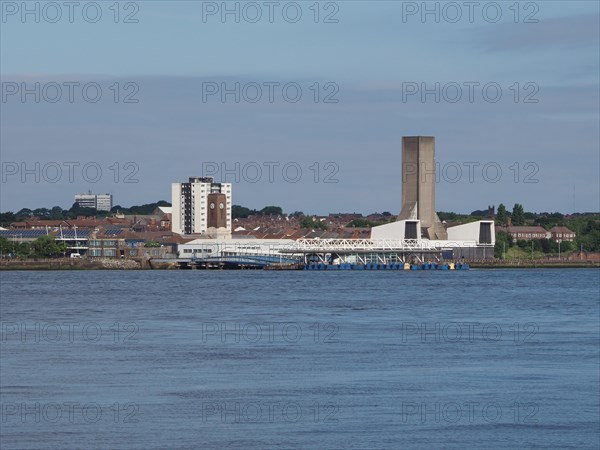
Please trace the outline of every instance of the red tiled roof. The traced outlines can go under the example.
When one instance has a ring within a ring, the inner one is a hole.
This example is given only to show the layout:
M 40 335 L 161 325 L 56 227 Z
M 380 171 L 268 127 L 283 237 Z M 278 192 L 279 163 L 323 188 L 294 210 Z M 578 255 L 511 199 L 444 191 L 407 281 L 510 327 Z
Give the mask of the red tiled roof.
M 570 233 L 575 234 L 575 232 L 571 230 L 566 227 L 562 226 L 556 226 L 552 228 L 551 227 L 550 232 L 555 233 Z
M 539 226 L 508 226 L 506 228 L 509 233 L 545 233 L 547 232 L 543 227 Z

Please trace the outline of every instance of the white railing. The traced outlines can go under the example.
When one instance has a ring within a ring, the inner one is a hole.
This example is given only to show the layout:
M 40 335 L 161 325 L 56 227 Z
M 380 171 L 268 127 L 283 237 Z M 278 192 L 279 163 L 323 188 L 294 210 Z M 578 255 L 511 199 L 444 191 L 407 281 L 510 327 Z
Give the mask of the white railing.
M 342 252 L 354 251 L 361 252 L 368 251 L 372 252 L 387 251 L 439 251 L 447 246 L 438 245 L 426 240 L 381 240 L 359 239 L 300 239 L 295 242 L 281 249 L 282 252 L 333 252 L 338 251 Z

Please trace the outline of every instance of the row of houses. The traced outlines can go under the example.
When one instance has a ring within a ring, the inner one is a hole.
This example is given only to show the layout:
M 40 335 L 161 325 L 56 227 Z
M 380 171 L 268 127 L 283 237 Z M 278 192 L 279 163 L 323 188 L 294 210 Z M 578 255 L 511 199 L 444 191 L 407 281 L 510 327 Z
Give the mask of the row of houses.
M 558 242 L 569 241 L 574 241 L 576 238 L 576 233 L 564 226 L 556 226 L 548 230 L 547 230 L 540 226 L 496 226 L 495 229 L 496 233 L 501 232 L 507 233 L 514 243 L 518 240 L 548 239 Z
M 48 226 L 40 229 L 0 229 L 0 237 L 6 238 L 9 242 L 20 243 L 31 243 L 43 236 L 52 236 L 55 240 L 66 243 L 66 256 L 77 255 L 94 258 L 168 258 L 177 257 L 177 246 L 193 239 L 182 236 L 168 231 L 153 231 L 137 232 L 133 230 L 115 227 L 97 226 L 93 228 L 65 228 L 61 225 L 57 228 Z
M 232 232 L 232 237 L 247 237 L 259 239 L 290 239 L 295 240 L 304 238 L 337 239 L 368 239 L 370 236 L 370 228 L 331 228 L 327 230 L 319 230 L 304 228 L 300 228 L 276 226 L 271 226 L 267 227 L 259 227 L 247 230 L 240 227 L 236 229 Z
M 33 218 L 27 221 L 12 223 L 10 230 L 0 230 L 0 235 L 15 242 L 31 242 L 43 235 L 51 235 L 67 244 L 68 253 L 74 253 L 93 258 L 172 258 L 178 256 L 178 246 L 199 238 L 204 239 L 203 235 L 181 235 L 170 231 L 171 209 L 167 207 L 159 207 L 151 215 L 139 216 L 129 216 L 117 215 L 105 218 L 81 217 L 65 220 L 45 220 Z M 316 216 L 312 217 L 315 222 L 320 222 L 327 226 L 326 230 L 300 228 L 301 217 L 283 215 L 263 216 L 257 215 L 242 219 L 235 219 L 231 237 L 235 239 L 248 239 L 295 240 L 303 238 L 334 239 L 369 239 L 371 235 L 371 228 L 347 228 L 347 222 L 358 219 L 365 219 L 375 222 L 383 222 L 388 220 L 388 214 L 375 214 L 367 217 L 354 213 L 339 213 L 326 216 Z M 496 232 L 506 232 L 513 241 L 539 239 L 550 239 L 556 241 L 574 241 L 577 234 L 566 227 L 556 226 L 547 231 L 542 226 L 496 226 Z
M 85 229 L 116 228 L 129 229 L 137 232 L 158 231 L 171 231 L 171 225 L 172 209 L 169 207 L 157 207 L 151 214 L 145 215 L 132 215 L 116 214 L 111 217 L 104 217 L 100 218 L 94 217 L 80 216 L 75 219 L 69 219 L 51 220 L 32 217 L 25 221 L 14 222 L 10 224 L 10 229 L 19 230 L 42 230 L 65 229 L 69 230 L 76 229 Z

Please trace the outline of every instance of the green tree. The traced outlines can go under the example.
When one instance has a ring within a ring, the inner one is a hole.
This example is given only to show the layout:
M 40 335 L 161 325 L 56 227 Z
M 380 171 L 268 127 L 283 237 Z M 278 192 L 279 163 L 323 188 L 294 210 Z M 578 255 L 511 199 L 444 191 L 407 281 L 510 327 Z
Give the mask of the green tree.
M 281 207 L 273 206 L 265 206 L 260 212 L 261 215 L 281 215 L 283 214 L 282 209 Z
M 87 216 L 89 217 L 103 215 L 94 208 L 82 207 L 79 206 L 79 203 L 75 202 L 72 206 L 66 213 L 66 218 L 71 219 L 77 218 L 79 216 Z
M 530 248 L 531 243 L 530 245 L 529 241 L 523 240 L 517 240 L 517 246 L 522 249 L 525 249 Z
M 9 256 L 25 258 L 29 256 L 31 251 L 29 243 L 25 242 L 19 242 L 18 239 L 8 239 L 4 237 L 0 237 L 0 252 L 4 258 Z
M 30 243 L 26 242 L 22 242 L 24 243 L 19 243 L 15 246 L 15 250 L 16 256 L 23 258 L 27 258 L 31 256 L 31 247 Z
M 34 210 L 33 211 L 33 215 L 37 217 L 39 217 L 43 219 L 47 219 L 50 214 L 50 210 L 49 210 L 46 208 L 38 208 Z
M 328 226 L 324 223 L 319 221 L 314 220 L 312 217 L 304 217 L 301 222 L 300 226 L 304 229 L 317 229 L 326 230 Z
M 28 218 L 32 216 L 32 210 L 28 208 L 23 208 L 15 214 L 17 218 Z
M 509 249 L 510 245 L 510 239 L 507 233 L 503 232 L 497 232 L 496 235 L 496 242 L 494 248 L 494 256 L 497 258 L 504 258 L 505 252 Z
M 577 236 L 577 246 L 581 248 L 582 246 L 584 251 L 600 251 L 600 221 L 596 220 L 589 219 L 582 227 L 579 232 Z
M 372 227 L 377 225 L 377 223 L 370 221 L 366 219 L 354 219 L 346 225 L 346 227 L 361 228 Z
M 232 208 L 232 217 L 233 219 L 240 218 L 246 218 L 257 213 L 256 211 L 239 205 L 233 205 Z
M 157 202 L 147 204 L 131 206 L 125 210 L 124 214 L 135 215 L 148 215 L 152 214 L 155 209 L 160 206 L 167 207 L 173 206 L 169 202 L 162 200 Z
M 470 216 L 477 217 L 484 217 L 487 215 L 488 211 L 489 210 L 476 210 L 472 212 L 471 212 Z
M 16 221 L 16 216 L 13 212 L 7 211 L 9 212 L 0 213 L 0 226 L 7 227 L 11 224 L 11 223 Z
M 542 252 L 547 253 L 557 253 L 558 251 L 558 244 L 556 241 L 549 239 L 544 238 L 539 240 L 541 247 Z M 564 246 L 563 249 L 564 251 Z
M 498 207 L 496 215 L 496 223 L 499 225 L 506 225 L 507 223 L 507 213 L 505 205 L 502 202 Z
M 157 207 L 168 207 L 172 206 L 170 202 L 163 200 L 157 202 L 140 205 L 135 205 L 128 208 L 123 207 L 120 205 L 116 205 L 112 207 L 110 213 L 105 211 L 101 211 L 92 215 L 97 215 L 104 216 L 116 213 L 117 212 L 127 215 L 150 215 L 155 211 Z
M 49 216 L 48 218 L 52 220 L 62 220 L 64 217 L 65 212 L 62 208 L 58 206 L 54 206 L 50 211 Z
M 2 255 L 4 257 L 10 253 L 12 253 L 12 247 L 10 242 L 7 238 L 3 237 L 0 237 L 0 252 Z
M 534 222 L 535 224 L 543 227 L 548 230 L 555 226 L 565 226 L 564 216 L 560 213 L 556 212 L 551 214 L 547 213 L 543 213 L 536 216 Z
M 456 214 L 456 213 L 451 212 L 447 212 L 439 211 L 438 213 L 437 211 L 438 217 L 439 217 L 441 221 L 450 221 L 455 219 L 457 215 Z
M 54 257 L 63 256 L 66 251 L 66 246 L 64 242 L 57 242 L 53 236 L 41 236 L 32 243 L 31 246 L 35 256 L 43 258 L 49 258 Z
M 523 206 L 520 204 L 515 204 L 512 211 L 512 225 L 517 226 L 521 226 L 525 225 L 525 218 Z
M 565 253 L 571 251 L 575 249 L 576 243 L 568 241 L 562 241 L 560 244 L 560 250 Z M 558 247 L 558 243 L 556 243 L 557 249 Z

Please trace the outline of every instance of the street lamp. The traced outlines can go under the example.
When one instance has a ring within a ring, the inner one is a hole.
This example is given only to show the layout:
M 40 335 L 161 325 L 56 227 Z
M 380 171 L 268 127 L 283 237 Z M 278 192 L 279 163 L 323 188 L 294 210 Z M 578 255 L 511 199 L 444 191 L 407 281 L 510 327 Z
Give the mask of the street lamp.
M 533 238 L 531 241 L 531 258 L 533 262 L 533 255 L 534 247 Z

